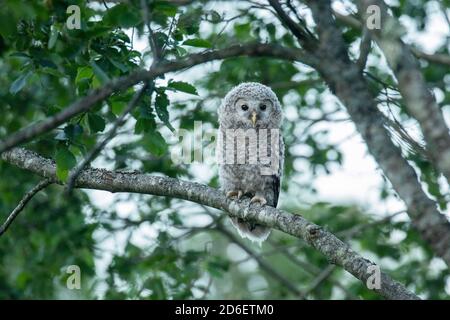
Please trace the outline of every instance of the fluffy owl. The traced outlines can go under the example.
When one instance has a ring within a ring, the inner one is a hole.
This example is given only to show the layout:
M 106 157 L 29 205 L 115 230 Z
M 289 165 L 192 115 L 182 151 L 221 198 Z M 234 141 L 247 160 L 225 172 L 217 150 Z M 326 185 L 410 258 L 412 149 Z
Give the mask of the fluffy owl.
M 236 197 L 240 199 L 243 195 L 251 197 L 251 203 L 257 203 L 261 205 L 277 206 L 280 189 L 280 180 L 282 175 L 284 159 L 284 145 L 280 130 L 282 119 L 282 112 L 280 103 L 274 92 L 268 87 L 260 83 L 248 82 L 236 86 L 225 96 L 219 109 L 218 156 L 220 187 L 226 193 L 227 197 Z M 241 236 L 260 243 L 266 239 L 270 232 L 270 228 L 239 218 L 231 218 L 231 222 L 237 229 Z

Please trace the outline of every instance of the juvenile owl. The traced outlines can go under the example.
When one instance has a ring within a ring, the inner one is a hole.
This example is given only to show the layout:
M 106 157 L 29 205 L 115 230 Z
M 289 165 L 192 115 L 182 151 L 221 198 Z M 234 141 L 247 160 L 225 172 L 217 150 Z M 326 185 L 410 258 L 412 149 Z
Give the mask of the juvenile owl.
M 283 172 L 284 154 L 284 145 L 280 130 L 282 119 L 281 105 L 274 92 L 268 87 L 260 83 L 250 82 L 241 84 L 235 87 L 225 96 L 219 109 L 218 155 L 219 173 L 221 188 L 227 196 L 240 198 L 245 195 L 251 197 L 251 203 L 258 203 L 262 206 L 266 204 L 273 207 L 277 206 L 280 189 L 280 180 Z M 266 239 L 270 232 L 270 228 L 239 218 L 231 218 L 232 223 L 237 229 L 241 236 L 260 243 Z

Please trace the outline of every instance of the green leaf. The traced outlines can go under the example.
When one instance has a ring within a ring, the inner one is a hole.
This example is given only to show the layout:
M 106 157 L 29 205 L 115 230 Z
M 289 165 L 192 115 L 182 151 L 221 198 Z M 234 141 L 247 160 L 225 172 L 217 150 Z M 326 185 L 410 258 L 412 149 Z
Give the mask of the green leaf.
M 226 261 L 216 257 L 214 257 L 212 261 L 208 261 L 206 264 L 206 269 L 211 275 L 211 276 L 219 278 L 222 277 L 224 272 L 228 270 L 230 264 Z
M 139 118 L 136 123 L 135 126 L 135 134 L 140 134 L 145 132 L 154 131 L 156 128 L 156 124 L 154 120 L 154 119 Z
M 176 51 L 177 55 L 181 57 L 187 54 L 187 50 L 180 46 L 178 46 L 177 48 L 176 46 Z
M 97 78 L 99 77 L 93 77 L 92 82 L 92 87 L 95 89 L 100 88 L 102 85 L 101 81 Z
M 249 23 L 245 23 L 241 24 L 236 24 L 232 27 L 234 27 L 235 36 L 240 40 L 249 40 L 251 37 L 251 24 Z
M 207 48 L 211 48 L 212 46 L 212 45 L 209 41 L 204 39 L 194 38 L 195 39 L 190 39 L 186 40 L 182 43 L 183 45 L 196 47 Z
M 150 152 L 154 155 L 156 156 L 160 156 L 164 155 L 167 151 L 168 150 L 168 146 L 161 134 L 157 131 L 151 131 L 147 133 L 146 133 L 143 138 L 143 145 L 146 150 Z
M 140 104 L 138 110 L 138 118 L 135 119 L 147 119 L 154 120 L 155 118 L 152 107 L 144 102 Z
M 90 114 L 92 113 L 88 114 L 88 122 L 91 132 L 95 133 L 96 132 L 102 132 L 105 128 L 105 120 L 100 116 L 96 114 Z
M 50 37 L 48 43 L 48 49 L 51 50 L 55 45 L 58 38 L 58 36 L 59 32 L 55 26 L 52 26 L 51 28 L 51 32 Z
M 167 297 L 162 279 L 159 277 L 155 277 L 157 278 L 149 279 L 146 282 L 146 286 L 150 287 L 152 291 L 151 299 L 163 300 L 168 298 Z
M 16 79 L 11 85 L 9 91 L 10 93 L 14 95 L 17 93 L 24 87 L 32 73 L 31 71 L 26 72 L 28 73 L 23 74 Z
M 67 181 L 69 172 L 69 170 L 63 169 L 57 166 L 56 171 L 56 175 L 58 179 L 64 182 Z
M 66 148 L 60 148 L 57 152 L 55 157 L 57 169 L 56 172 L 58 178 L 63 181 L 66 181 L 68 177 L 69 170 L 75 166 L 76 164 L 76 159 L 74 155 Z
M 111 109 L 112 112 L 117 116 L 119 116 L 124 110 L 126 106 L 126 103 L 122 101 L 114 101 L 110 103 Z
M 170 2 L 155 2 L 154 5 L 154 10 L 157 11 L 158 11 L 168 16 L 172 17 L 176 15 L 177 11 L 177 6 L 174 5 L 169 3 Z
M 45 67 L 38 70 L 40 71 L 38 72 L 47 74 L 60 78 L 66 77 L 65 76 L 63 73 L 56 69 L 52 68 Z
M 171 81 L 170 83 L 169 81 L 168 87 L 172 88 L 176 90 L 195 95 L 198 95 L 196 88 L 192 85 L 188 83 L 180 81 Z
M 104 84 L 110 81 L 110 79 L 108 75 L 106 73 L 96 62 L 92 61 L 91 63 L 92 69 L 96 77 L 100 82 L 100 83 Z
M 172 132 L 176 130 L 173 127 L 170 123 L 169 114 L 167 108 L 169 104 L 169 100 L 166 94 L 163 92 L 164 93 L 160 93 L 156 96 L 155 103 L 155 107 L 158 117 Z
M 63 169 L 68 169 L 66 170 L 73 168 L 76 164 L 76 160 L 75 156 L 71 153 L 69 149 L 65 148 L 59 148 L 58 150 L 55 158 L 57 166 L 58 166 Z
M 77 70 L 77 75 L 75 79 L 75 83 L 78 84 L 83 80 L 92 78 L 93 74 L 93 71 L 91 67 L 89 66 L 85 66 L 83 67 L 79 67 Z
M 83 127 L 79 124 L 69 124 L 64 128 L 64 132 L 69 139 L 72 140 L 77 140 L 83 133 Z
M 26 53 L 22 52 L 15 52 L 11 54 L 8 56 L 13 57 L 18 57 L 22 58 L 31 59 L 32 57 Z
M 122 27 L 126 28 L 130 28 L 135 26 L 141 22 L 141 17 L 140 10 L 136 10 L 128 4 L 123 3 L 115 6 L 109 9 L 104 16 L 103 21 L 110 25 Z
M 220 23 L 222 20 L 222 18 L 220 14 L 216 11 L 215 10 L 211 10 L 208 14 L 212 23 L 217 24 L 215 23 Z
M 125 73 L 125 72 L 129 71 L 129 69 L 126 65 L 119 61 L 112 58 L 108 57 L 108 59 L 114 66 L 120 70 Z

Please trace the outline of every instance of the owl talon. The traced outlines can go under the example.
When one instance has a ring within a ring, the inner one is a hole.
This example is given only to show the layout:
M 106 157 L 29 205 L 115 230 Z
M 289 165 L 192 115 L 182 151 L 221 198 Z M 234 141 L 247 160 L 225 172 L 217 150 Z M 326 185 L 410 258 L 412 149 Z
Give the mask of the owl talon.
M 239 190 L 234 190 L 232 191 L 228 191 L 226 195 L 227 198 L 230 198 L 234 196 L 237 196 L 237 199 L 240 199 L 242 197 L 243 193 L 243 191 Z
M 255 196 L 250 200 L 250 204 L 258 202 L 262 206 L 264 206 L 267 202 L 267 201 L 264 197 L 260 196 Z

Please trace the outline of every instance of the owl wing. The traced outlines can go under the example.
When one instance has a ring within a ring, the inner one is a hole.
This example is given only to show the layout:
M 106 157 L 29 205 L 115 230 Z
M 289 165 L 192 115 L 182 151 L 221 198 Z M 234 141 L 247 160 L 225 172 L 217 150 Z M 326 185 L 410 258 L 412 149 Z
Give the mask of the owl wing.
M 278 202 L 280 191 L 280 176 L 276 175 L 272 175 L 271 177 L 272 183 L 272 188 L 274 196 L 274 200 L 273 207 L 276 207 Z
M 278 157 L 279 166 L 278 167 L 278 173 L 274 175 L 271 176 L 272 188 L 274 196 L 274 202 L 273 206 L 276 207 L 278 203 L 279 196 L 281 188 L 281 178 L 283 173 L 284 167 L 284 141 L 282 136 L 280 136 L 279 152 Z

